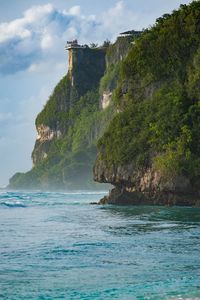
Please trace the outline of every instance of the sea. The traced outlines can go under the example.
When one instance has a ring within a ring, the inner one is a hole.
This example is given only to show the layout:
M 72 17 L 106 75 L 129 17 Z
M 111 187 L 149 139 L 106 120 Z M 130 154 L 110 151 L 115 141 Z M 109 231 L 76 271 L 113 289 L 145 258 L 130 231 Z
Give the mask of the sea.
M 104 196 L 106 192 L 29 192 L 18 192 L 0 191 L 0 299 L 19 300 L 83 299 L 87 300 L 94 299 L 118 299 L 122 300 L 135 299 L 200 299 L 200 209 L 187 207 L 130 206 L 93 205 L 89 203 L 97 201 Z

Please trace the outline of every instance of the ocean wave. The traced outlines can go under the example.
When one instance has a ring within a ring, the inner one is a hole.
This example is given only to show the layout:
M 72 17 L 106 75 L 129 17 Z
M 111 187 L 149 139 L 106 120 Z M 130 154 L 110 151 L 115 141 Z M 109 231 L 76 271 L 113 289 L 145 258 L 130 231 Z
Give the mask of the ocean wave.
M 48 207 L 52 206 L 56 207 L 57 206 L 64 206 L 68 205 L 73 206 L 77 206 L 95 201 L 101 197 L 101 195 L 105 195 L 106 191 L 77 191 L 55 192 L 47 192 L 37 191 L 35 192 L 31 191 L 27 192 L 23 191 L 5 191 L 0 193 L 0 207 L 7 207 L 11 208 L 20 207 L 33 207 L 31 206 L 41 207 L 48 206 Z
M 0 202 L 0 206 L 2 206 L 10 208 L 24 208 L 27 206 L 22 203 L 23 202 L 17 201 L 13 202 L 9 201 L 9 202 L 7 201 L 3 201 L 5 202 Z

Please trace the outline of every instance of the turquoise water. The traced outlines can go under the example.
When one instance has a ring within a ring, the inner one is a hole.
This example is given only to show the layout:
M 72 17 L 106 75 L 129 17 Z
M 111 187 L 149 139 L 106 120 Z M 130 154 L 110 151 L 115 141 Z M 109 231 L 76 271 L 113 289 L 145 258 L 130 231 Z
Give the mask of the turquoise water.
M 28 193 L 0 192 L 0 299 L 23 300 L 39 299 L 43 300 L 58 299 L 186 299 L 200 299 L 200 209 L 188 208 L 146 207 L 119 207 L 90 205 L 89 203 L 100 199 L 104 193 Z

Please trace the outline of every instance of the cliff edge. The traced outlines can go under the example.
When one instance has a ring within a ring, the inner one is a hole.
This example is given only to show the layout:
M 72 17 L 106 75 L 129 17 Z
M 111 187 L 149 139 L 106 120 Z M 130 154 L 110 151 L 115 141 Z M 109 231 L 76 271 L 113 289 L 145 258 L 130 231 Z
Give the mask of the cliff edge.
M 98 140 L 117 111 L 112 103 L 112 92 L 116 86 L 119 75 L 119 71 L 121 62 L 126 55 L 133 39 L 132 35 L 131 37 L 119 37 L 114 45 L 106 41 L 101 47 L 90 47 L 86 45 L 80 46 L 76 40 L 67 43 L 68 57 L 68 73 L 57 85 L 43 109 L 37 116 L 36 121 L 37 138 L 35 144 L 32 154 L 33 168 L 29 171 L 25 173 L 17 173 L 11 178 L 8 188 L 13 189 L 71 190 L 78 189 L 105 189 L 104 185 L 96 184 L 92 178 L 92 168 L 97 154 L 96 145 Z
M 148 204 L 185 205 L 200 206 L 200 200 L 200 60 L 200 1 L 195 1 L 188 5 L 181 5 L 179 11 L 173 11 L 172 15 L 166 14 L 157 20 L 155 25 L 150 29 L 145 31 L 132 48 L 122 65 L 122 70 L 115 93 L 115 103 L 118 113 L 110 123 L 108 129 L 98 142 L 98 156 L 93 170 L 94 174 L 94 180 L 99 182 L 110 183 L 115 186 L 108 196 L 103 198 L 99 203 L 122 204 Z

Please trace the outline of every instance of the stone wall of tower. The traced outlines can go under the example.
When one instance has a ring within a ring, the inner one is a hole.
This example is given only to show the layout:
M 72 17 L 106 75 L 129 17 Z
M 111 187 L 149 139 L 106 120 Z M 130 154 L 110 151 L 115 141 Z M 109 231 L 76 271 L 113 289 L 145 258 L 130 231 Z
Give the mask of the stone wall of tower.
M 68 70 L 70 77 L 72 76 L 73 62 L 73 49 L 69 49 L 68 52 Z

